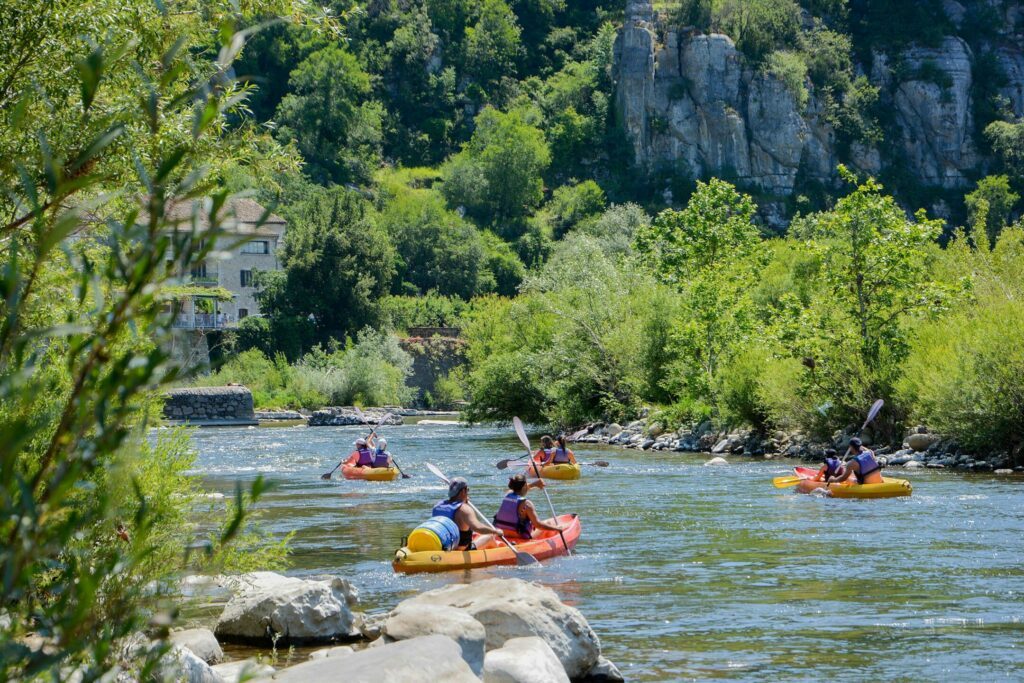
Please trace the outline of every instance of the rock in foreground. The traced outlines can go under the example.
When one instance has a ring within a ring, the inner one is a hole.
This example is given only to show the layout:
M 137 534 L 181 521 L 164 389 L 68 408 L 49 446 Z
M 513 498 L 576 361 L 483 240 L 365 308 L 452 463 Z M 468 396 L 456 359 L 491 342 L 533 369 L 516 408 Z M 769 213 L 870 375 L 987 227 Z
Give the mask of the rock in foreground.
M 480 622 L 462 610 L 443 607 L 416 605 L 400 606 L 390 614 L 383 628 L 385 639 L 396 641 L 406 640 L 428 635 L 442 635 L 450 637 L 459 644 L 464 659 L 476 675 L 480 675 L 484 667 L 485 637 L 485 628 Z
M 204 628 L 199 628 L 172 632 L 169 638 L 172 643 L 186 648 L 208 664 L 216 664 L 223 660 L 224 654 L 212 631 Z
M 569 679 L 554 652 L 542 639 L 534 636 L 507 640 L 503 647 L 488 652 L 485 661 L 483 679 L 485 683 L 569 683 Z
M 359 633 L 355 626 L 357 616 L 350 610 L 356 599 L 356 593 L 347 581 L 338 577 L 327 580 L 306 580 L 284 576 L 271 572 L 256 572 L 241 576 L 235 583 L 237 592 L 226 605 L 217 623 L 216 634 L 218 638 L 228 640 L 270 642 L 273 637 L 278 636 L 281 644 L 301 642 L 320 642 L 357 637 Z

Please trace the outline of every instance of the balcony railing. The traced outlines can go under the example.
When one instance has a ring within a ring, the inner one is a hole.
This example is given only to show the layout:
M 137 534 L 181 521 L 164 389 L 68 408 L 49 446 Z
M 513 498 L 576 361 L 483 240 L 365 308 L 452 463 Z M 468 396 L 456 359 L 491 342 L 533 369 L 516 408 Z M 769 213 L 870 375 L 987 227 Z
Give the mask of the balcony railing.
M 173 327 L 177 329 L 197 329 L 201 330 L 216 329 L 222 329 L 234 326 L 234 321 L 225 314 L 201 313 L 190 314 L 188 313 L 180 313 L 174 318 Z
M 189 282 L 192 284 L 204 286 L 217 286 L 219 283 L 218 277 L 215 275 L 198 276 L 194 275 L 189 278 Z

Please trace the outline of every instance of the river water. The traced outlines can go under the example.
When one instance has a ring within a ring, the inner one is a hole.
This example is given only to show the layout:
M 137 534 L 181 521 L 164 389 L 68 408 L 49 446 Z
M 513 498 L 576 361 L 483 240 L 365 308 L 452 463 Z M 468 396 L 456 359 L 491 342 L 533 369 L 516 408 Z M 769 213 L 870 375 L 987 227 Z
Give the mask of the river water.
M 286 427 L 201 429 L 192 437 L 199 454 L 196 470 L 209 490 L 230 495 L 237 480 L 248 482 L 260 473 L 277 487 L 262 500 L 264 526 L 277 535 L 294 531 L 291 575 L 338 574 L 349 578 L 360 591 L 360 610 L 383 612 L 407 596 L 447 584 L 491 577 L 518 577 L 543 583 L 582 611 L 602 640 L 603 652 L 632 680 L 728 679 L 733 680 L 1024 680 L 1024 478 L 897 470 L 889 474 L 913 480 L 912 498 L 866 501 L 825 499 L 772 488 L 771 477 L 791 473 L 792 462 L 748 460 L 737 456 L 729 466 L 703 466 L 708 456 L 634 451 L 582 445 L 576 450 L 579 460 L 611 460 L 609 469 L 587 468 L 580 482 L 552 482 L 548 489 L 557 512 L 579 512 L 584 529 L 574 556 L 548 560 L 539 568 L 506 567 L 443 574 L 395 575 L 389 562 L 403 538 L 447 491 L 422 465 L 429 460 L 450 476 L 467 476 L 473 501 L 488 515 L 495 511 L 508 476 L 494 467 L 496 460 L 515 456 L 522 450 L 510 429 L 409 425 L 387 429 L 390 450 L 413 479 L 384 483 L 321 480 L 319 476 L 337 463 L 363 429 Z M 542 492 L 531 493 L 540 511 L 548 510 Z

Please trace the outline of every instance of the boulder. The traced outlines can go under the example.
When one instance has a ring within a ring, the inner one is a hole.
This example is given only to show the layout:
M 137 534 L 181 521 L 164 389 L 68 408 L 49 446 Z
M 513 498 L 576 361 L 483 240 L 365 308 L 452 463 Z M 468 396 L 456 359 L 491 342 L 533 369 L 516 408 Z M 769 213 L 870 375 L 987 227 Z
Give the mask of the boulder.
M 704 463 L 705 466 L 716 465 L 727 465 L 728 461 L 724 458 L 720 457 L 716 457 Z
M 597 636 L 579 611 L 562 603 L 555 592 L 546 587 L 518 579 L 490 579 L 463 585 L 454 585 L 426 592 L 400 603 L 398 610 L 414 605 L 441 606 L 455 607 L 464 610 L 484 626 L 486 633 L 486 650 L 501 648 L 507 640 L 520 637 L 537 636 L 543 639 L 555 653 L 570 678 L 580 678 L 595 665 L 600 654 L 600 643 Z
M 355 653 L 355 650 L 350 646 L 339 646 L 335 647 L 317 650 L 310 654 L 309 659 L 314 660 L 333 658 L 338 658 L 351 655 Z
M 916 452 L 922 452 L 928 449 L 933 444 L 939 441 L 939 436 L 932 434 L 915 433 L 908 436 L 906 440 L 907 445 Z
M 356 600 L 356 593 L 347 581 L 337 576 L 326 580 L 307 580 L 284 576 L 271 572 L 257 572 L 241 576 L 236 584 L 238 591 L 226 605 L 218 621 L 215 632 L 220 639 L 268 642 L 276 635 L 285 643 L 308 642 L 321 642 L 359 636 L 356 619 L 351 609 Z
M 244 660 L 236 661 L 216 665 L 212 667 L 213 671 L 226 683 L 238 683 L 243 680 L 247 681 L 257 677 L 262 677 L 269 676 L 275 673 L 276 669 L 270 665 L 258 663 L 254 658 Z
M 223 683 L 223 679 L 205 662 L 186 648 L 180 645 L 174 645 L 164 657 L 161 663 L 163 678 L 167 680 L 182 681 L 186 683 Z
M 569 683 L 569 678 L 555 654 L 544 640 L 535 636 L 508 639 L 502 647 L 487 653 L 484 666 L 483 679 L 484 683 Z
M 485 630 L 481 623 L 464 611 L 451 607 L 419 605 L 406 605 L 402 604 L 390 614 L 383 627 L 383 633 L 387 638 L 397 641 L 406 640 L 422 636 L 436 634 L 447 636 L 456 641 L 461 648 L 463 658 L 477 676 L 484 670 Z
M 1015 472 L 1011 469 L 1009 469 L 1001 468 L 994 471 L 994 474 L 999 475 L 1011 475 Z
M 623 431 L 622 426 L 617 423 L 611 423 L 603 428 L 602 433 L 606 436 L 614 436 L 618 434 Z
M 168 638 L 172 643 L 186 648 L 208 664 L 217 664 L 224 659 L 223 652 L 212 631 L 204 628 L 198 628 L 172 632 Z
M 258 680 L 268 683 L 352 683 L 433 683 L 441 681 L 448 683 L 480 683 L 462 657 L 459 645 L 447 636 L 430 635 L 363 650 L 344 657 L 312 660 L 283 670 L 275 674 L 273 679 L 266 677 Z
M 719 440 L 711 449 L 711 453 L 716 454 L 725 452 L 729 444 L 729 438 Z
M 584 676 L 584 680 L 590 683 L 621 683 L 626 681 L 617 666 L 602 655 L 593 668 Z

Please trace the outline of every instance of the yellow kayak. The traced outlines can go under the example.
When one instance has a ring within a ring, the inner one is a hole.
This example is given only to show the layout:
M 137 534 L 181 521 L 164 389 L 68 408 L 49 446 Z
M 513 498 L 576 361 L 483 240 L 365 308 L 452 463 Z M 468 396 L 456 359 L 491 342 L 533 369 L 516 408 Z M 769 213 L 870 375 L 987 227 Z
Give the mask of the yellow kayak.
M 377 468 L 343 465 L 341 469 L 343 477 L 350 480 L 385 481 L 391 481 L 395 479 L 399 476 L 399 472 L 397 468 L 393 467 L 383 467 Z
M 565 463 L 561 464 L 555 464 L 539 467 L 540 475 L 543 479 L 566 480 L 573 480 L 581 478 L 581 468 L 580 464 Z M 526 473 L 528 477 L 536 478 L 537 475 L 532 463 L 526 466 Z
M 849 499 L 875 499 L 908 496 L 912 495 L 912 486 L 908 480 L 884 478 L 882 483 L 862 484 L 851 483 L 827 484 L 821 481 L 814 481 L 809 479 L 799 482 L 796 487 L 801 493 L 809 493 L 814 490 L 827 488 L 831 497 Z

